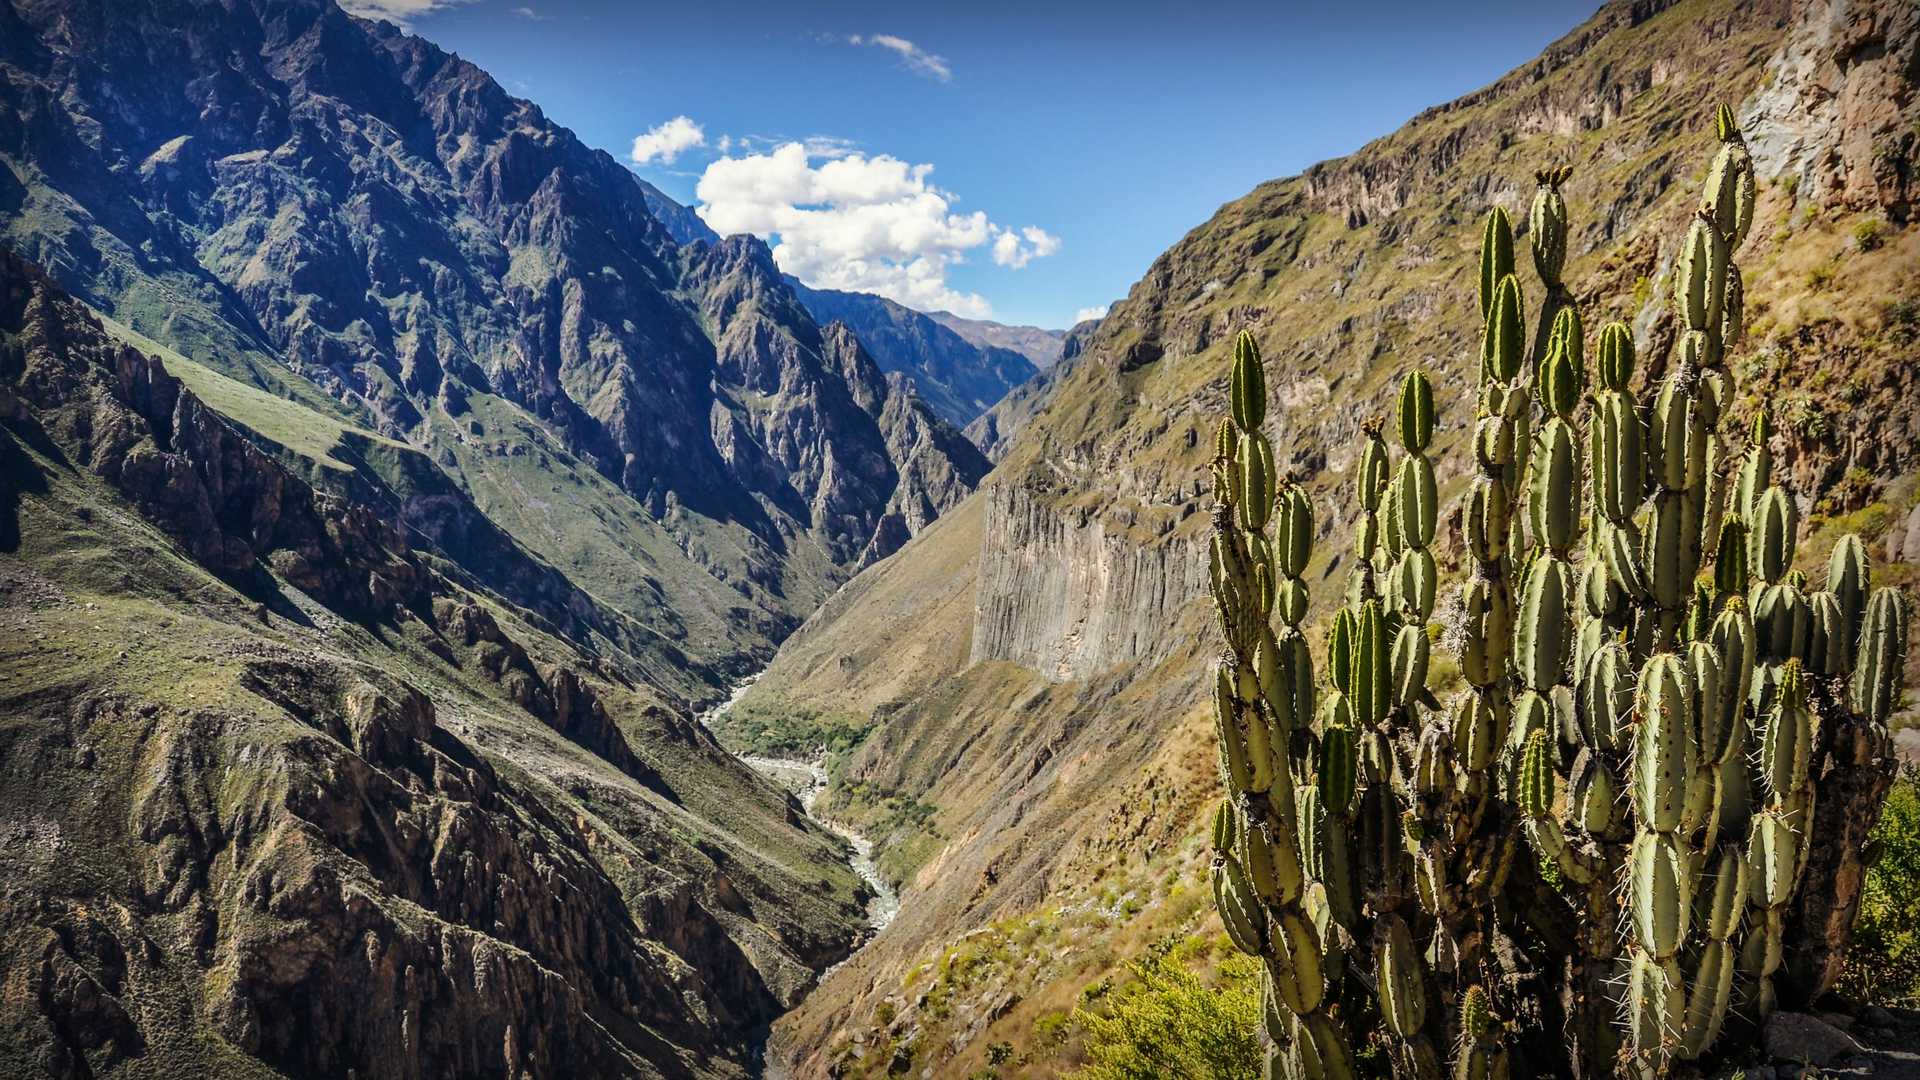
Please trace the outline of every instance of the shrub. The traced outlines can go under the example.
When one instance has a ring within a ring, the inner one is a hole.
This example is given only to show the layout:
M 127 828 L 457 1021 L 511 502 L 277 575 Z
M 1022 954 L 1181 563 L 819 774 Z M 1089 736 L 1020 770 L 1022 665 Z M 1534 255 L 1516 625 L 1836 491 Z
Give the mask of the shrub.
M 1074 1015 L 1083 1032 L 1087 1065 L 1073 1075 L 1079 1080 L 1146 1080 L 1165 1077 L 1234 1080 L 1260 1074 L 1261 1057 L 1255 1034 L 1260 1008 L 1256 959 L 1234 955 L 1219 965 L 1219 985 L 1209 985 L 1180 961 L 1168 943 L 1159 943 L 1142 959 L 1129 965 L 1132 980 L 1106 993 L 1099 1009 L 1084 1006 Z
M 1870 853 L 1877 851 L 1877 859 L 1867 872 L 1860 916 L 1841 987 L 1844 992 L 1861 1000 L 1880 1004 L 1920 1006 L 1920 767 L 1908 765 L 1896 783 L 1874 831 Z
M 1852 230 L 1852 236 L 1855 247 L 1861 252 L 1869 252 L 1881 247 L 1884 242 L 1885 223 L 1879 217 L 1868 216 L 1857 219 Z

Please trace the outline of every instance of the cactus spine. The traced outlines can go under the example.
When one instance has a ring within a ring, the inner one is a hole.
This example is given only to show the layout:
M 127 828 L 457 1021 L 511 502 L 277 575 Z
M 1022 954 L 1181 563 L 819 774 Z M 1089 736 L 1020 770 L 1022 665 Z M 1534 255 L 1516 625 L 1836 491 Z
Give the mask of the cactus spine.
M 1719 426 L 1732 390 L 1725 357 L 1739 343 L 1744 292 L 1735 256 L 1752 225 L 1753 165 L 1729 110 L 1715 116 L 1720 145 L 1673 270 L 1680 336 L 1659 383 L 1636 396 L 1634 335 L 1624 323 L 1607 323 L 1588 349 L 1578 307 L 1563 281 L 1570 230 L 1565 167 L 1541 173 L 1528 218 L 1533 270 L 1544 293 L 1530 351 L 1510 220 L 1497 208 L 1485 218 L 1475 293 L 1482 326 L 1477 407 L 1465 438 L 1473 467 L 1458 514 L 1466 576 L 1455 588 L 1451 634 L 1465 688 L 1443 704 L 1428 685 L 1440 507 L 1432 453 L 1440 426 L 1431 379 L 1417 370 L 1402 380 L 1391 424 L 1363 424 L 1353 576 L 1327 637 L 1326 686 L 1318 701 L 1303 629 L 1313 510 L 1303 490 L 1275 475 L 1263 370 L 1251 334 L 1236 342 L 1227 419 L 1215 438 L 1212 588 L 1226 649 L 1215 672 L 1215 716 L 1228 801 L 1215 819 L 1213 885 L 1226 932 L 1237 947 L 1266 959 L 1266 1022 L 1276 1076 L 1353 1076 L 1359 1048 L 1385 1046 L 1396 1077 L 1665 1073 L 1675 1058 L 1707 1059 L 1785 999 L 1807 1000 L 1832 985 L 1857 902 L 1806 884 L 1854 872 L 1892 771 L 1887 722 L 1898 704 L 1909 614 L 1899 591 L 1874 587 L 1864 545 L 1850 536 L 1834 546 L 1820 592 L 1796 569 L 1798 504 L 1773 477 L 1769 418 L 1756 416 L 1741 460 L 1723 479 Z

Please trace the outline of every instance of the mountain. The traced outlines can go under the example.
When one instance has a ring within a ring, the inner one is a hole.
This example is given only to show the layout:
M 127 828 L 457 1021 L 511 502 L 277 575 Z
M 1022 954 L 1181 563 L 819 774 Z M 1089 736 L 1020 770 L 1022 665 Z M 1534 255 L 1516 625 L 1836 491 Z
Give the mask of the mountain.
M 649 211 L 661 224 L 676 243 L 685 246 L 701 241 L 716 245 L 721 238 L 690 208 L 676 201 L 651 184 L 636 178 L 636 183 L 640 188 Z
M 845 847 L 643 681 L 468 578 L 374 508 L 316 490 L 213 404 L 262 394 L 107 322 L 17 256 L 0 253 L 0 731 L 0 815 L 10 839 L 1 852 L 0 955 L 11 989 L 0 1009 L 0 1073 L 10 1076 L 746 1076 L 765 1025 L 812 987 L 816 971 L 847 955 L 864 926 L 865 888 L 841 862 Z
M 1054 387 L 1066 378 L 1100 324 L 1099 318 L 1081 322 L 1068 331 L 1062 342 L 1058 360 L 1009 392 L 992 407 L 969 423 L 964 433 L 991 460 L 997 462 L 1006 451 L 1019 431 L 1042 409 L 1051 397 Z
M 860 567 L 881 560 L 968 497 L 991 465 L 902 378 L 882 371 L 849 328 L 813 319 L 757 239 L 702 236 L 657 193 L 458 56 L 320 0 L 20 0 L 0 6 L 0 685 L 1 968 L 0 1075 L 739 1077 L 756 1073 L 767 1027 L 866 933 L 868 888 L 847 865 L 849 846 L 728 752 L 695 719 Z
M 1023 354 L 1036 368 L 1045 369 L 1060 358 L 1062 345 L 1067 332 L 1030 326 L 1013 326 L 986 320 L 968 319 L 947 311 L 932 312 L 929 317 L 977 346 L 1006 349 Z
M 301 449 L 330 435 L 278 430 L 259 416 L 232 417 L 323 489 L 376 506 L 474 577 L 681 699 L 708 700 L 753 666 L 839 583 L 917 523 L 945 509 L 980 470 L 978 458 L 934 466 L 925 459 L 962 439 L 890 445 L 878 409 L 857 404 L 843 369 L 861 360 L 824 354 L 827 338 L 752 238 L 712 241 L 665 198 L 466 62 L 387 24 L 354 19 L 326 0 L 197 0 L 164 8 L 122 0 L 9 5 L 0 76 L 0 240 L 116 322 L 240 383 L 302 405 L 325 428 L 369 433 L 375 441 L 323 460 Z
M 1035 374 L 1037 366 L 1016 350 L 975 343 L 931 317 L 882 297 L 864 293 L 811 289 L 790 276 L 787 281 L 816 321 L 846 323 L 885 371 L 909 376 L 917 393 L 949 422 L 965 426 Z
M 1879 579 L 1913 586 L 1920 572 L 1902 526 L 1920 518 L 1920 375 L 1910 360 L 1920 329 L 1920 228 L 1914 223 L 1920 122 L 1920 17 L 1909 4 L 1681 3 L 1611 2 L 1532 61 L 1483 89 L 1427 111 L 1353 154 L 1262 185 L 1226 205 L 1154 262 L 1012 433 L 983 489 L 841 591 L 788 640 L 746 701 L 826 714 L 865 739 L 838 767 L 822 806 L 876 838 L 879 865 L 903 886 L 900 918 L 775 1027 L 773 1047 L 797 1074 L 965 1076 L 1011 1058 L 1026 1076 L 1062 1075 L 1079 1063 L 1070 1010 L 1126 978 L 1122 965 L 1162 936 L 1178 935 L 1205 964 L 1219 929 L 1205 885 L 1218 767 L 1205 699 L 1217 640 L 1207 590 L 1207 460 L 1225 401 L 1231 341 L 1246 326 L 1267 353 L 1268 425 L 1285 468 L 1307 486 L 1316 507 L 1315 557 L 1306 575 L 1318 613 L 1339 600 L 1354 519 L 1350 481 L 1364 419 L 1388 413 L 1402 374 L 1417 365 L 1431 371 L 1440 408 L 1435 458 L 1445 501 L 1459 492 L 1480 343 L 1474 265 L 1484 212 L 1496 203 L 1524 222 L 1537 167 L 1572 165 L 1568 280 L 1590 330 L 1617 317 L 1634 327 L 1643 382 L 1660 378 L 1677 337 L 1669 277 L 1713 142 L 1712 106 L 1723 99 L 1735 109 L 1762 178 L 1753 236 L 1743 250 L 1749 341 L 1730 364 L 1738 388 L 1726 429 L 1741 430 L 1763 400 L 1775 411 L 1775 467 L 1814 529 L 1801 558 L 1821 562 L 1837 532 L 1856 528 L 1873 539 Z M 1458 505 L 1442 504 L 1442 561 L 1457 551 Z

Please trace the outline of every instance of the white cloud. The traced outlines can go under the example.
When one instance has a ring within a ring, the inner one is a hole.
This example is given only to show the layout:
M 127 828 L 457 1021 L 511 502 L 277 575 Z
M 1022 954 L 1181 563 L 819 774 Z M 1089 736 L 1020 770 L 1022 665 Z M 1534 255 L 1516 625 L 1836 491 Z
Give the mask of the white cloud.
M 341 7 L 350 14 L 365 18 L 378 20 L 383 19 L 402 27 L 409 27 L 412 19 L 470 2 L 472 0 L 341 0 Z
M 1062 243 L 1059 238 L 1036 226 L 1027 226 L 1017 231 L 1010 229 L 997 229 L 992 251 L 994 262 L 999 265 L 1016 269 L 1024 268 L 1033 258 L 1049 256 L 1058 252 Z
M 1082 308 L 1077 311 L 1074 318 L 1075 324 L 1092 319 L 1104 318 L 1110 310 L 1111 304 Z
M 630 153 L 631 159 L 637 164 L 661 163 L 670 164 L 688 149 L 705 145 L 705 132 L 701 125 L 683 115 L 674 117 L 634 139 Z
M 900 59 L 902 66 L 916 74 L 942 82 L 951 82 L 952 70 L 948 59 L 919 48 L 914 42 L 892 34 L 856 34 L 846 38 L 850 44 L 876 46 L 895 53 Z
M 551 20 L 552 16 L 541 13 L 528 6 L 520 6 L 510 9 L 510 14 L 529 21 L 542 22 Z
M 722 158 L 707 165 L 696 188 L 697 213 L 720 234 L 752 233 L 772 243 L 777 265 L 814 287 L 874 292 L 913 307 L 979 317 L 992 313 L 986 298 L 952 288 L 946 276 L 975 249 L 989 246 L 997 264 L 1016 267 L 1059 250 L 1059 239 L 1032 225 L 1016 231 L 990 222 L 985 212 L 956 213 L 953 195 L 931 184 L 932 164 L 912 164 L 884 154 L 869 157 L 836 140 L 816 152 L 804 141 L 789 141 L 768 152 Z

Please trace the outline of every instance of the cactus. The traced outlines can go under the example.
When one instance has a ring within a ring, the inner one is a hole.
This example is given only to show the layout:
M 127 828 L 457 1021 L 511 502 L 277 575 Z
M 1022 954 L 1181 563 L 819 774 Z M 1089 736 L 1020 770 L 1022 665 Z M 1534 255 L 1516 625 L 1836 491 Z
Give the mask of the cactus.
M 1715 121 L 1720 143 L 1673 270 L 1679 338 L 1658 383 L 1635 392 L 1636 342 L 1625 323 L 1601 325 L 1588 352 L 1579 305 L 1565 283 L 1570 229 L 1565 166 L 1538 173 L 1527 237 L 1543 297 L 1531 349 L 1510 219 L 1497 207 L 1485 217 L 1475 295 L 1482 328 L 1476 410 L 1459 432 L 1472 467 L 1458 510 L 1464 579 L 1448 588 L 1462 689 L 1443 702 L 1429 685 L 1441 505 L 1433 458 L 1445 426 L 1426 372 L 1405 375 L 1390 420 L 1362 424 L 1351 575 L 1326 636 L 1324 683 L 1317 688 L 1305 631 L 1314 510 L 1303 489 L 1276 474 L 1263 365 L 1251 331 L 1238 335 L 1212 466 L 1216 499 L 1209 579 L 1225 646 L 1214 674 L 1214 713 L 1227 800 L 1215 817 L 1211 885 L 1230 941 L 1265 961 L 1263 1024 L 1274 1076 L 1348 1077 L 1377 1049 L 1397 1077 L 1665 1073 L 1674 1061 L 1737 1053 L 1779 1001 L 1809 1001 L 1832 984 L 1857 902 L 1807 884 L 1858 867 L 1891 773 L 1888 721 L 1898 704 L 1909 620 L 1904 596 L 1873 583 L 1864 545 L 1847 536 L 1830 553 L 1824 590 L 1797 570 L 1798 504 L 1773 476 L 1769 418 L 1757 415 L 1738 464 L 1723 470 L 1720 431 L 1745 304 L 1736 254 L 1752 225 L 1753 165 L 1729 110 Z

